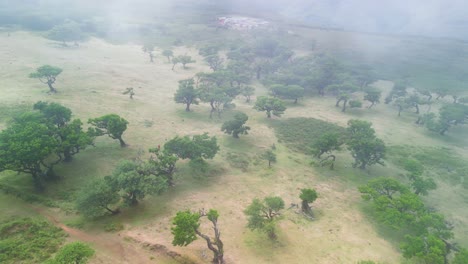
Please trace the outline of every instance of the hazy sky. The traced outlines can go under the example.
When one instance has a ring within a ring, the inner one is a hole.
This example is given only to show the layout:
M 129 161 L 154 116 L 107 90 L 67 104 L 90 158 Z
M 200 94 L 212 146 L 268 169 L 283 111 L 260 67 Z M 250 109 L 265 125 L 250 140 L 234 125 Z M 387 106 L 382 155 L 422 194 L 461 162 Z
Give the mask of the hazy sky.
M 332 25 L 360 31 L 395 33 L 435 36 L 468 37 L 468 0 L 462 0 L 252 0 L 229 0 L 231 5 L 237 7 L 243 6 L 249 8 L 254 7 L 264 9 L 273 9 L 293 19 L 305 20 L 311 23 L 326 25 Z
M 256 9 L 266 12 L 273 12 L 282 14 L 292 20 L 306 22 L 313 25 L 334 26 L 351 30 L 399 34 L 407 34 L 431 36 L 447 36 L 468 39 L 468 0 L 196 0 L 70 0 L 0 0 L 0 8 L 13 8 L 16 4 L 45 9 L 53 5 L 52 12 L 62 12 L 58 9 L 78 10 L 95 11 L 102 12 L 119 20 L 124 17 L 156 14 L 170 7 L 174 7 L 183 2 L 195 5 L 209 3 L 221 5 L 225 5 L 225 11 L 237 13 L 242 9 L 254 14 Z

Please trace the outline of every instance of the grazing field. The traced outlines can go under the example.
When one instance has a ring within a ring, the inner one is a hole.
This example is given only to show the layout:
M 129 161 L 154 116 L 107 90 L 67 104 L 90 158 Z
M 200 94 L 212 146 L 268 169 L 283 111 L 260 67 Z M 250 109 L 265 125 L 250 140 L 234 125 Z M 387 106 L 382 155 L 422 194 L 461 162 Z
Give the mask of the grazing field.
M 442 212 L 453 225 L 456 234 L 455 241 L 468 248 L 468 197 L 465 189 L 468 178 L 461 169 L 468 156 L 468 142 L 462 129 L 455 129 L 447 137 L 441 137 L 413 124 L 414 115 L 408 110 L 399 118 L 395 109 L 382 103 L 371 109 L 351 109 L 344 114 L 335 105 L 335 99 L 330 97 L 303 98 L 296 106 L 290 103 L 283 117 L 267 119 L 264 113 L 255 111 L 252 104 L 241 98 L 235 99 L 236 109 L 223 113 L 222 119 L 209 119 L 210 107 L 206 104 L 194 105 L 191 112 L 184 112 L 184 106 L 173 101 L 179 80 L 191 77 L 201 71 L 211 71 L 195 48 L 180 46 L 174 49 L 175 54 L 188 54 L 197 61 L 184 69 L 179 65 L 174 69 L 157 47 L 154 63 L 150 63 L 138 44 L 110 44 L 102 39 L 92 38 L 77 47 L 62 47 L 34 33 L 18 31 L 7 34 L 0 31 L 0 74 L 2 95 L 0 99 L 0 128 L 6 127 L 10 119 L 39 101 L 57 102 L 71 109 L 74 116 L 86 123 L 88 119 L 115 112 L 130 122 L 123 136 L 129 147 L 120 149 L 118 142 L 106 137 L 97 138 L 95 144 L 75 156 L 72 162 L 59 164 L 55 170 L 60 179 L 47 185 L 44 193 L 35 193 L 31 176 L 9 172 L 0 172 L 0 189 L 5 185 L 17 191 L 9 194 L 0 194 L 1 221 L 11 216 L 41 217 L 64 229 L 70 240 L 80 240 L 94 245 L 97 252 L 91 263 L 207 263 L 212 256 L 200 238 L 188 247 L 172 246 L 171 222 L 177 211 L 216 208 L 220 214 L 219 225 L 225 247 L 226 263 L 356 263 L 362 260 L 372 260 L 379 263 L 410 263 L 401 256 L 398 243 L 370 217 L 368 206 L 362 199 L 357 187 L 378 176 L 394 176 L 406 182 L 398 160 L 410 155 L 429 166 L 439 187 L 424 199 L 431 206 Z M 111 174 L 116 164 L 121 160 L 148 156 L 148 149 L 161 145 L 175 136 L 200 134 L 205 132 L 218 138 L 220 152 L 211 162 L 207 175 L 194 177 L 187 161 L 179 161 L 175 177 L 175 186 L 161 195 L 146 197 L 137 207 L 123 207 L 120 214 L 89 220 L 76 213 L 74 203 L 78 190 L 93 178 L 101 178 Z M 305 127 L 297 127 L 299 133 L 288 134 L 288 127 L 301 124 L 287 123 L 290 118 L 328 124 L 333 129 L 346 126 L 349 119 L 371 120 L 378 136 L 391 148 L 385 167 L 374 166 L 362 171 L 351 167 L 352 158 L 339 151 L 335 170 L 311 165 L 312 157 L 307 154 L 306 145 L 313 141 L 314 133 L 308 133 Z M 264 233 L 247 230 L 244 210 L 254 197 L 281 196 L 287 203 L 278 230 L 278 241 L 269 241 Z M 47 94 L 48 88 L 35 79 L 28 78 L 28 74 L 43 64 L 60 66 L 63 70 L 56 83 L 58 94 Z M 236 139 L 222 133 L 220 129 L 223 122 L 231 117 L 237 110 L 248 114 L 249 134 Z M 320 196 L 312 207 L 316 218 L 309 220 L 289 205 L 300 203 L 299 194 L 301 188 L 315 188 Z M 274 144 L 278 161 L 270 168 L 260 155 Z M 388 81 L 377 81 L 373 85 L 388 93 L 394 83 Z M 267 94 L 267 89 L 255 81 L 256 93 L 252 98 Z M 317 38 L 318 45 L 327 45 L 334 32 L 327 32 L 323 39 Z M 134 87 L 134 99 L 122 94 L 127 87 Z M 382 41 L 380 36 L 370 36 L 370 41 Z M 290 141 L 300 137 L 304 140 L 291 145 Z M 233 163 L 233 154 L 241 161 Z

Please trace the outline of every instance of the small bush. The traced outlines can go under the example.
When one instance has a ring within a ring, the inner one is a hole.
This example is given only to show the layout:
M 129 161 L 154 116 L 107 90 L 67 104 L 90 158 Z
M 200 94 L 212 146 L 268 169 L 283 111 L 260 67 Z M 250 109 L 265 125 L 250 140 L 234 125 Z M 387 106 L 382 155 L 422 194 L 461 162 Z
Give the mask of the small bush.
M 62 229 L 54 226 L 48 222 L 29 218 L 24 218 L 20 219 L 14 219 L 0 223 L 0 263 L 42 263 L 58 250 L 59 247 L 63 242 L 66 235 Z
M 244 154 L 236 153 L 229 152 L 227 155 L 227 160 L 229 163 L 231 167 L 240 169 L 244 172 L 246 172 L 250 164 L 250 157 Z
M 110 223 L 106 225 L 104 229 L 107 232 L 117 232 L 123 230 L 124 228 L 123 224 L 119 223 Z

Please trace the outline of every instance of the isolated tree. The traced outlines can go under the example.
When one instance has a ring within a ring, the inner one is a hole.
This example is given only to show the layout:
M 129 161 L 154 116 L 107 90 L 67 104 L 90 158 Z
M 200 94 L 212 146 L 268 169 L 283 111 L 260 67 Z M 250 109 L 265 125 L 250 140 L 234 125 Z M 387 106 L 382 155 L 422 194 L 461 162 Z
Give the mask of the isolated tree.
M 48 173 L 51 173 L 54 165 L 61 161 L 61 157 L 56 155 L 57 151 L 59 147 L 59 143 L 57 139 L 51 135 L 49 127 L 44 123 L 41 115 L 34 113 L 24 113 L 7 128 L 0 132 L 0 171 L 10 170 L 15 172 L 24 173 L 32 175 L 35 186 L 40 189 L 43 187 L 42 181 L 46 178 Z
M 77 41 L 82 41 L 85 37 L 85 35 L 82 30 L 80 25 L 74 21 L 68 20 L 63 23 L 63 24 L 59 25 L 55 25 L 46 35 L 47 38 L 53 40 L 62 42 L 64 46 L 68 46 L 66 42 L 75 42 L 76 46 Z
M 300 196 L 299 196 L 302 202 L 301 203 L 301 211 L 308 215 L 313 216 L 312 210 L 309 204 L 314 202 L 318 197 L 317 193 L 315 189 L 301 189 L 301 193 Z
M 129 88 L 125 88 L 127 89 L 121 94 L 129 94 L 130 99 L 133 99 L 134 94 L 135 96 L 134 88 L 130 87 Z
M 328 133 L 323 134 L 316 140 L 314 142 L 311 147 L 312 154 L 319 159 L 321 159 L 320 163 L 323 165 L 328 161 L 331 160 L 330 169 L 334 169 L 334 164 L 336 157 L 332 152 L 335 151 L 341 150 L 341 146 L 344 144 L 343 140 L 338 133 L 330 132 L 326 132 Z M 326 153 L 328 156 L 322 159 L 322 155 Z
M 248 130 L 250 130 L 250 126 L 244 126 L 248 119 L 248 116 L 244 113 L 239 112 L 234 115 L 234 119 L 224 122 L 220 130 L 229 135 L 231 135 L 235 138 L 239 138 L 239 134 L 244 135 L 248 134 Z
M 257 110 L 257 111 L 266 112 L 268 118 L 271 118 L 271 114 L 272 114 L 279 117 L 283 114 L 286 109 L 285 105 L 284 104 L 280 99 L 276 98 L 261 96 L 259 96 L 253 108 Z
M 123 193 L 122 197 L 127 204 L 131 205 L 135 205 L 147 195 L 158 194 L 166 190 L 168 184 L 165 178 L 157 174 L 157 171 L 153 163 L 147 162 L 141 163 L 125 160 L 119 163 L 113 172 L 112 175 L 105 178 L 111 187 L 112 189 L 119 190 Z
M 207 62 L 210 68 L 214 71 L 215 71 L 219 70 L 223 68 L 223 65 L 224 59 L 219 57 L 218 55 L 209 55 L 204 58 L 205 62 Z
M 39 79 L 41 83 L 47 84 L 49 88 L 51 93 L 55 93 L 58 91 L 52 86 L 55 82 L 57 77 L 62 71 L 62 69 L 60 68 L 48 65 L 44 65 L 36 69 L 36 72 L 30 73 L 29 76 L 31 78 L 35 78 Z
M 276 220 L 280 214 L 280 210 L 284 209 L 285 203 L 281 197 L 265 197 L 263 201 L 262 201 L 257 198 L 253 199 L 252 203 L 246 208 L 244 212 L 248 218 L 248 223 L 247 227 L 252 230 L 259 230 L 266 233 L 270 239 L 275 240 L 277 237 L 275 228 Z
M 89 123 L 95 127 L 90 129 L 90 134 L 98 136 L 107 135 L 113 139 L 119 140 L 121 148 L 127 146 L 122 137 L 123 134 L 127 128 L 128 121 L 116 114 L 109 114 L 98 118 L 89 119 L 88 123 Z
M 275 84 L 270 87 L 270 90 L 273 96 L 278 98 L 294 100 L 295 105 L 300 97 L 301 99 L 304 95 L 304 88 L 298 85 L 292 84 L 294 85 L 287 85 Z
M 347 133 L 348 135 L 347 142 L 348 148 L 351 152 L 351 154 L 355 160 L 352 167 L 359 167 L 360 169 L 364 169 L 368 166 L 375 164 L 383 165 L 384 164 L 382 159 L 385 157 L 385 150 L 386 150 L 384 142 L 380 139 L 376 138 L 374 129 L 371 127 L 372 123 L 366 121 L 358 120 L 349 120 L 348 123 Z
M 191 77 L 191 79 L 187 79 L 179 81 L 179 87 L 174 96 L 174 99 L 176 103 L 181 103 L 186 105 L 186 109 L 185 109 L 188 113 L 190 110 L 190 105 L 194 104 L 198 106 L 198 100 L 199 94 L 197 90 L 195 89 L 194 85 L 194 81 Z
M 33 105 L 34 109 L 39 111 L 44 116 L 44 122 L 48 125 L 50 132 L 59 142 L 59 146 L 57 150 L 57 154 L 62 157 L 63 161 L 71 161 L 73 156 L 93 143 L 93 136 L 83 131 L 82 125 L 83 125 L 80 119 L 71 120 L 72 113 L 70 109 L 57 103 L 49 103 L 40 101 Z
M 265 151 L 262 155 L 262 158 L 268 161 L 268 165 L 270 168 L 272 163 L 276 163 L 277 160 L 276 155 L 273 151 L 273 150 L 268 149 L 270 150 Z
M 153 148 L 148 151 L 156 155 L 150 157 L 149 161 L 156 170 L 157 175 L 165 177 L 167 182 L 168 186 L 174 186 L 174 182 L 173 175 L 175 171 L 176 167 L 175 165 L 179 158 L 175 154 L 171 154 L 167 151 L 159 148 Z
M 90 218 L 102 216 L 106 213 L 116 214 L 119 213 L 119 209 L 110 209 L 119 202 L 120 198 L 118 194 L 118 190 L 112 186 L 106 181 L 102 178 L 98 178 L 85 185 L 78 193 L 76 199 L 76 209 L 85 216 Z
M 193 213 L 188 210 L 186 211 L 179 211 L 173 219 L 171 231 L 174 237 L 172 243 L 175 246 L 187 246 L 197 239 L 197 235 L 206 241 L 208 249 L 212 251 L 214 255 L 212 263 L 219 264 L 224 264 L 224 245 L 220 238 L 221 234 L 219 230 L 218 223 L 219 214 L 216 210 L 210 209 L 208 213 L 202 211 L 199 213 Z M 214 234 L 214 239 L 200 232 L 200 218 L 206 216 L 213 226 Z
M 200 159 L 212 159 L 216 155 L 219 150 L 219 146 L 217 144 L 217 140 L 215 136 L 209 137 L 208 132 L 200 135 L 195 135 L 191 138 L 188 136 L 181 137 L 177 136 L 172 139 L 168 141 L 164 144 L 164 149 L 168 154 L 172 154 L 177 156 L 182 159 L 189 159 L 193 160 Z
M 179 63 L 181 62 L 179 57 L 172 57 L 172 60 L 171 61 L 173 65 L 172 66 L 172 70 L 174 70 L 175 66 Z
M 154 47 L 155 47 L 154 44 L 150 43 L 145 43 L 142 48 L 142 50 L 143 52 L 148 54 L 151 64 L 152 63 L 154 62 L 154 53 L 153 55 Z
M 171 59 L 174 55 L 173 51 L 168 49 L 162 51 L 162 55 L 166 57 L 168 60 L 168 62 L 171 62 Z
M 72 242 L 67 244 L 60 248 L 51 262 L 47 262 L 47 264 L 83 264 L 87 263 L 90 258 L 94 255 L 95 251 L 88 245 L 81 242 Z
M 436 95 L 436 100 L 438 100 L 442 98 L 443 98 L 449 94 L 449 89 L 445 87 L 439 87 L 433 90 L 433 91 Z
M 381 95 L 381 91 L 378 89 L 374 87 L 371 87 L 365 90 L 366 94 L 364 95 L 364 99 L 365 101 L 369 101 L 372 104 L 367 107 L 369 109 L 373 107 L 376 104 L 380 102 Z
M 249 103 L 251 100 L 251 96 L 254 95 L 255 91 L 255 88 L 254 88 L 250 86 L 246 86 L 241 89 L 241 94 L 246 98 L 246 102 Z
M 180 55 L 173 59 L 177 59 L 178 62 L 182 64 L 184 69 L 188 68 L 186 66 L 186 65 L 191 63 L 195 63 L 196 61 L 191 58 L 193 57 L 186 55 Z

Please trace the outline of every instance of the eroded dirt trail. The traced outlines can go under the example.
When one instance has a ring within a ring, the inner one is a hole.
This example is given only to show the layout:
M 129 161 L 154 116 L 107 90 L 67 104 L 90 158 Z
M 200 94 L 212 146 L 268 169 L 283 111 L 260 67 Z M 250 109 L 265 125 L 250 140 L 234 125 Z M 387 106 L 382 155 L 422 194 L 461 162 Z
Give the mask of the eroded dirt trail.
M 84 231 L 67 226 L 58 220 L 54 215 L 43 208 L 37 207 L 32 207 L 32 209 L 50 221 L 56 226 L 62 228 L 72 239 L 92 244 L 98 253 L 93 260 L 93 263 L 126 263 L 139 264 L 150 263 L 151 254 L 139 246 L 123 241 L 123 238 L 118 235 L 109 233 L 92 234 Z

